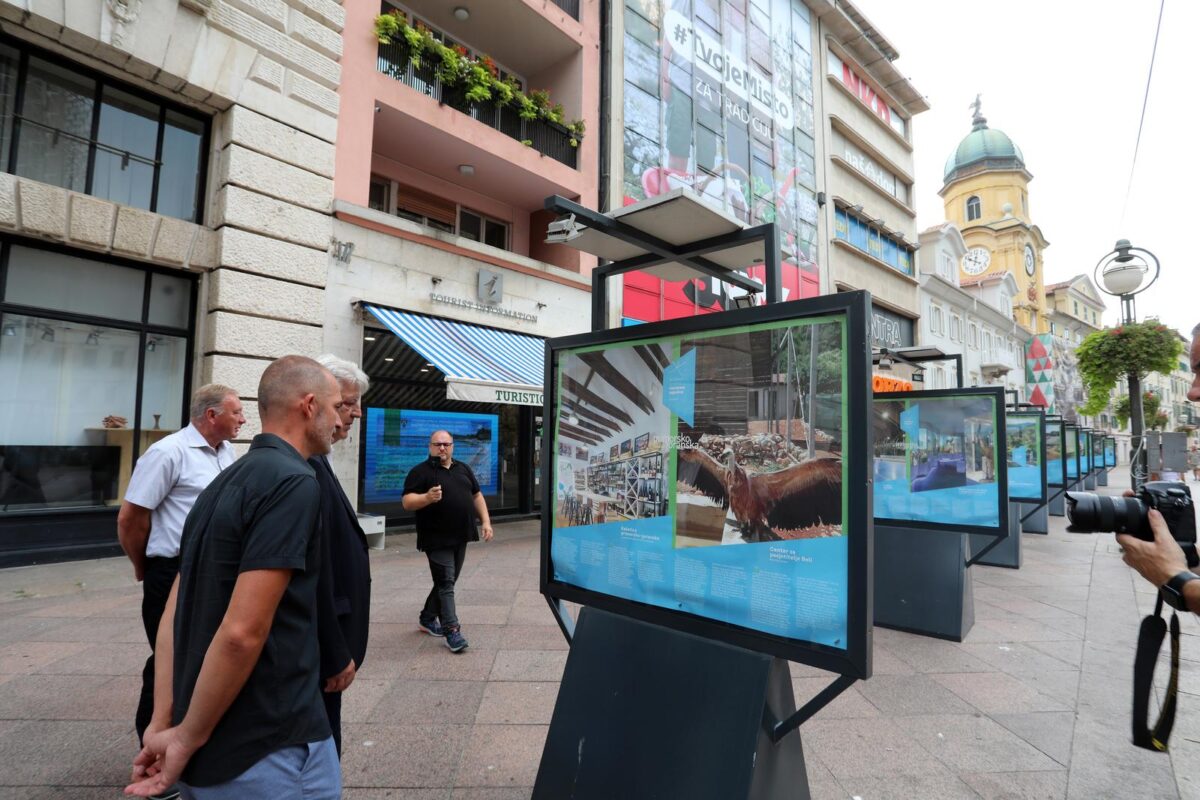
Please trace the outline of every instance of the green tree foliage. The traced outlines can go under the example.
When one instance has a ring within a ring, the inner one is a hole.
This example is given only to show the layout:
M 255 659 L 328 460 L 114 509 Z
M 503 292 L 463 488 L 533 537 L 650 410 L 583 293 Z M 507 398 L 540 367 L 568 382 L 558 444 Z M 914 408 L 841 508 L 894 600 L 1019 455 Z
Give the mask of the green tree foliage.
M 1136 374 L 1140 379 L 1152 372 L 1169 374 L 1176 364 L 1182 345 L 1175 332 L 1154 320 L 1103 329 L 1088 336 L 1077 349 L 1078 368 L 1083 379 L 1087 394 L 1087 403 L 1079 409 L 1079 413 L 1090 416 L 1100 413 L 1108 404 L 1110 393 L 1120 378 L 1130 373 Z
M 1144 392 L 1143 397 L 1143 426 L 1145 430 L 1164 430 L 1169 420 L 1169 416 L 1161 407 L 1161 398 L 1153 392 Z M 1130 400 L 1129 396 L 1125 395 L 1118 400 L 1114 407 L 1114 412 L 1121 428 L 1126 425 L 1131 415 Z

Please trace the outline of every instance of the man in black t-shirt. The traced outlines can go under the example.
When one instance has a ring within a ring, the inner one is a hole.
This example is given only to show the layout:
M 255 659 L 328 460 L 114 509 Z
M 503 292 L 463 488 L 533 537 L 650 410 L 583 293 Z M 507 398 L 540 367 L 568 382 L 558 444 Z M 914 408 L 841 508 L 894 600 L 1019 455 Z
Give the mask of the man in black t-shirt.
M 426 554 L 434 584 L 419 617 L 419 628 L 434 636 L 444 636 L 447 647 L 454 653 L 462 652 L 469 645 L 462 633 L 455 606 L 455 584 L 462 571 L 467 542 L 479 540 L 475 527 L 475 515 L 480 518 L 483 541 L 491 540 L 493 533 L 487 507 L 473 472 L 465 463 L 453 460 L 453 439 L 447 431 L 441 430 L 431 434 L 429 445 L 430 457 L 413 468 L 406 477 L 402 499 L 404 510 L 416 512 L 417 548 Z
M 197 499 L 182 533 L 180 573 L 168 599 L 157 639 L 154 714 L 134 765 L 131 793 L 148 797 L 178 781 L 187 800 L 270 797 L 282 800 L 336 800 L 340 795 L 340 767 L 320 693 L 315 592 L 320 570 L 319 487 L 308 457 L 329 452 L 333 436 L 340 430 L 341 391 L 334 377 L 312 359 L 289 355 L 267 366 L 257 390 L 263 433 L 255 437 L 248 453 L 219 475 Z

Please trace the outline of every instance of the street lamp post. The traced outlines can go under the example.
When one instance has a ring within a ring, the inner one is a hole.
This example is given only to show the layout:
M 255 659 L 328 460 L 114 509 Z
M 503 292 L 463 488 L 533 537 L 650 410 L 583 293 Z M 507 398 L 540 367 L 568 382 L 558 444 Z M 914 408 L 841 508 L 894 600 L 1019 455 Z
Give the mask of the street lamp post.
M 1135 295 L 1144 291 L 1157 280 L 1160 268 L 1159 259 L 1150 251 L 1132 246 L 1129 240 L 1121 239 L 1116 244 L 1115 249 L 1103 257 L 1094 270 L 1095 281 L 1106 293 L 1119 298 L 1121 306 L 1121 324 L 1133 324 L 1136 320 Z M 1127 373 L 1127 379 L 1130 402 L 1131 448 L 1130 468 L 1132 488 L 1136 491 L 1147 477 L 1147 459 L 1143 444 L 1144 425 L 1142 393 L 1139 376 L 1132 370 Z

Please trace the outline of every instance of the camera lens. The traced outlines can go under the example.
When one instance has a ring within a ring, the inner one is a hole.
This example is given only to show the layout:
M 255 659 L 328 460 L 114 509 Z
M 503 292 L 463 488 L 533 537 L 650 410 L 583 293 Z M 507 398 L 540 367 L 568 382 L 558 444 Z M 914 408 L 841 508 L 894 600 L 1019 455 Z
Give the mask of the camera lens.
M 1115 497 L 1087 492 L 1066 492 L 1066 509 L 1068 520 L 1068 531 L 1081 533 L 1100 532 L 1129 533 L 1136 534 L 1145 526 L 1143 522 L 1146 515 L 1146 508 L 1137 498 Z

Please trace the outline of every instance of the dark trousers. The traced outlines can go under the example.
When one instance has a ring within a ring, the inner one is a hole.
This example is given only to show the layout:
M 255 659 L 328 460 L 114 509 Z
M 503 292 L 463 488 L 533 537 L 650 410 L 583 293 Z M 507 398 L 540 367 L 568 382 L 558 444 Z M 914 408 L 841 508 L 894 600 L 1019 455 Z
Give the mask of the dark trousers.
M 143 584 L 142 619 L 152 653 L 144 665 L 142 688 L 135 718 L 135 726 L 140 741 L 152 718 L 154 701 L 154 677 L 155 665 L 153 651 L 155 647 L 160 622 L 172 586 L 179 570 L 179 558 L 148 557 L 145 562 Z
M 421 621 L 428 623 L 438 618 L 443 628 L 459 627 L 455 604 L 455 584 L 462 571 L 466 549 L 466 543 L 454 547 L 442 548 L 425 551 L 429 564 L 433 585 L 420 615 Z
M 342 692 L 321 692 L 337 753 L 340 760 L 342 753 L 341 722 Z

